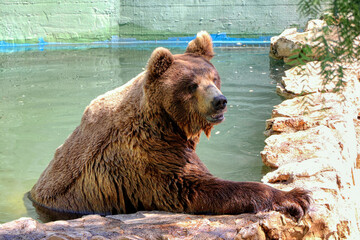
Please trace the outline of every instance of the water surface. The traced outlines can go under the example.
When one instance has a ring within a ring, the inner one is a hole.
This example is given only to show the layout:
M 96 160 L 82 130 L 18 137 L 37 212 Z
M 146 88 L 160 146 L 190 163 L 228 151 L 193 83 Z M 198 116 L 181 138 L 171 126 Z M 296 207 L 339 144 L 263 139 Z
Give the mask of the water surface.
M 26 216 L 38 218 L 29 201 L 24 201 L 29 210 L 24 206 L 23 196 L 34 184 L 51 159 L 56 149 L 78 125 L 85 107 L 98 95 L 122 85 L 142 71 L 154 47 L 149 46 L 135 49 L 121 47 L 62 50 L 33 51 L 9 53 L 0 53 L 0 199 L 0 223 Z M 217 68 L 222 79 L 222 91 L 228 99 L 228 109 L 225 122 L 215 127 L 209 140 L 203 136 L 197 150 L 199 156 L 213 174 L 224 179 L 240 181 L 259 181 L 267 170 L 261 162 L 260 153 L 264 146 L 264 138 L 263 133 L 266 119 L 270 117 L 272 107 L 282 101 L 275 93 L 275 83 L 269 75 L 277 72 L 276 68 L 269 69 L 268 49 L 225 49 L 215 48 L 216 55 L 212 62 Z M 185 49 L 170 49 L 174 53 L 182 53 Z

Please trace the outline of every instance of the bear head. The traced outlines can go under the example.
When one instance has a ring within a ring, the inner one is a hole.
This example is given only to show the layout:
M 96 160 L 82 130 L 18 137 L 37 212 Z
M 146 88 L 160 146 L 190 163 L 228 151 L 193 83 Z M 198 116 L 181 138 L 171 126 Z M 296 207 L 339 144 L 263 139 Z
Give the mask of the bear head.
M 226 109 L 227 100 L 220 90 L 221 82 L 220 77 L 215 67 L 210 61 L 214 54 L 210 35 L 206 32 L 199 32 L 196 38 L 189 43 L 184 54 L 180 54 L 174 55 L 167 49 L 160 47 L 154 50 L 148 62 L 146 74 L 145 91 L 146 101 L 152 110 L 165 112 L 185 132 L 187 139 L 198 138 L 202 130 L 209 137 L 213 125 L 223 122 Z

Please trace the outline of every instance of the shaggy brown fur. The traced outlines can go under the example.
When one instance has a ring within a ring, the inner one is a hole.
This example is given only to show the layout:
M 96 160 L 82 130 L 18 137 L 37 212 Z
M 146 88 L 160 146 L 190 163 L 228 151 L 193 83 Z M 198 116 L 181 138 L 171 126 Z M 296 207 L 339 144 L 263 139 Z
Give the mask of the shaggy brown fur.
M 229 214 L 275 210 L 288 213 L 298 219 L 302 217 L 309 207 L 310 197 L 306 191 L 295 189 L 289 192 L 284 192 L 256 182 L 234 182 L 219 179 L 211 175 L 195 153 L 195 149 L 202 131 L 209 137 L 213 125 L 220 123 L 226 110 L 226 99 L 220 91 L 220 78 L 215 68 L 209 61 L 214 55 L 210 36 L 205 32 L 200 32 L 195 40 L 190 42 L 185 54 L 172 55 L 168 49 L 158 48 L 151 55 L 146 70 L 123 86 L 98 97 L 86 108 L 80 125 L 57 150 L 53 159 L 31 191 L 30 197 L 37 205 L 60 212 L 113 214 L 118 213 L 129 213 L 140 210 L 162 210 L 175 212 Z

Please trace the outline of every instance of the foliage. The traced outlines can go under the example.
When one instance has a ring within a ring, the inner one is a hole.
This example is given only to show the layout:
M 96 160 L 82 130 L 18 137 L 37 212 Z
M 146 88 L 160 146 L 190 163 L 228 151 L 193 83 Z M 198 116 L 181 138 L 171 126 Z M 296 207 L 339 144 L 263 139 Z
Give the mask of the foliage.
M 298 8 L 302 15 L 314 17 L 323 14 L 323 19 L 326 23 L 326 25 L 322 30 L 324 34 L 317 35 L 316 38 L 310 40 L 317 42 L 317 46 L 312 50 L 309 46 L 305 46 L 301 49 L 296 50 L 292 59 L 297 61 L 298 64 L 304 64 L 310 60 L 309 56 L 315 56 L 321 63 L 322 74 L 325 80 L 323 85 L 325 85 L 331 81 L 337 81 L 335 90 L 342 90 L 344 73 L 343 65 L 338 63 L 353 63 L 359 59 L 360 49 L 360 43 L 354 44 L 357 38 L 359 42 L 360 28 L 360 0 L 300 0 Z

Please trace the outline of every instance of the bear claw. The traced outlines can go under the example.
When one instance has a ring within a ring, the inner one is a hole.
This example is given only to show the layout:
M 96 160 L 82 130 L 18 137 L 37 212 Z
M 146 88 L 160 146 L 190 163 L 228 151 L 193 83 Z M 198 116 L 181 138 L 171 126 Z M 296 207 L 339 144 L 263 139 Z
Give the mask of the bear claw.
M 296 188 L 288 192 L 284 192 L 284 196 L 282 198 L 281 196 L 281 201 L 279 202 L 277 207 L 275 207 L 275 210 L 288 214 L 293 217 L 298 221 L 302 219 L 309 210 L 310 206 L 312 202 L 312 198 L 309 191 L 300 188 Z

